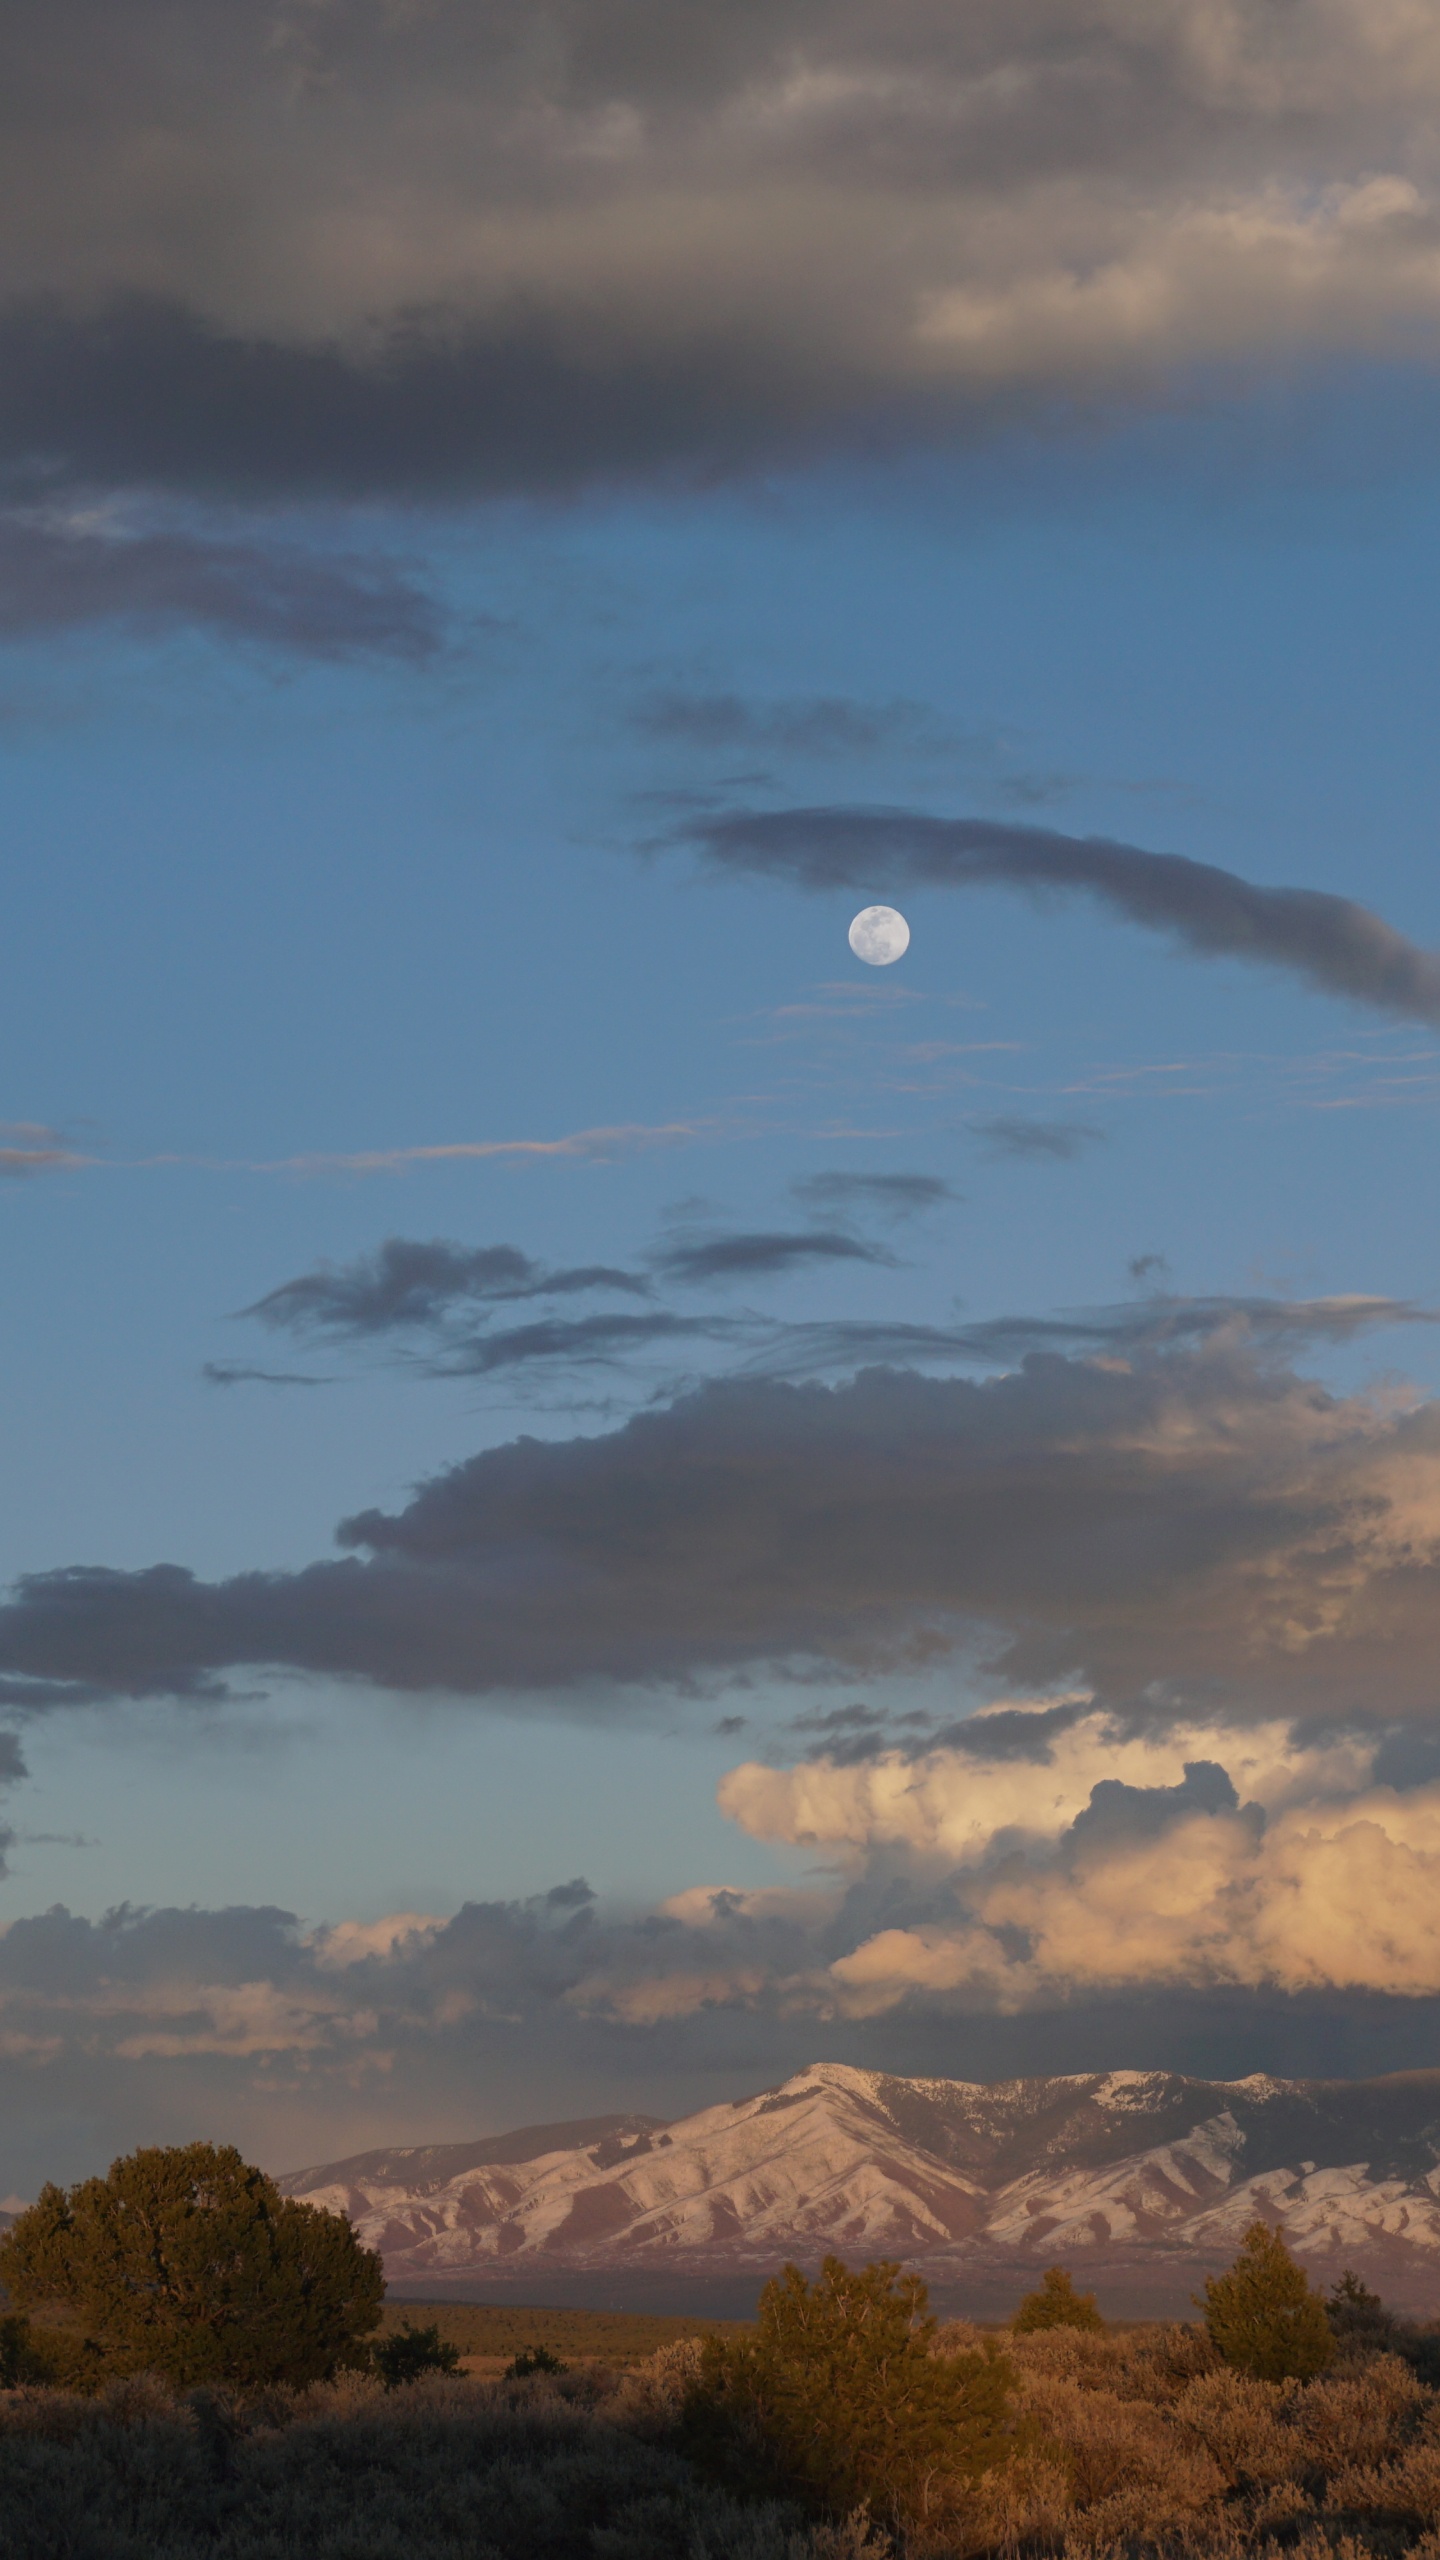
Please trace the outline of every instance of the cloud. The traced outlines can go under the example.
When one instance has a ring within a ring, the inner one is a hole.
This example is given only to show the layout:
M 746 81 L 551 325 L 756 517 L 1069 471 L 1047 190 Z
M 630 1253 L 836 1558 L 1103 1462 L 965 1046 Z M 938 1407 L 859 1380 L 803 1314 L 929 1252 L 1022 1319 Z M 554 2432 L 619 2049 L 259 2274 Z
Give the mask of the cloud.
M 990 2079 L 1116 2063 L 1210 2073 L 1258 2068 L 1328 2075 L 1425 2064 L 1440 2015 L 1440 1782 L 1379 1784 L 1376 1736 L 1292 1741 L 1282 1720 L 1247 1732 L 1203 1721 L 1168 1736 L 1135 1733 L 1080 1701 L 1073 1721 L 1011 1699 L 958 1747 L 856 1773 L 825 1768 L 732 1772 L 721 1801 L 747 1828 L 827 1850 L 831 1871 L 803 1884 L 682 1883 L 650 1907 L 604 1905 L 582 1878 L 514 1902 L 474 1898 L 448 1916 L 410 1909 L 312 1924 L 278 1908 L 116 1910 L 88 1920 L 57 1906 L 0 1931 L 0 2081 L 8 2180 L 31 2193 L 42 2176 L 79 2176 L 137 2140 L 190 2139 L 216 2122 L 277 2170 L 379 2143 L 451 2139 L 615 2102 L 672 2113 L 730 2098 L 822 2056 L 881 2070 Z M 1020 1759 L 997 1741 L 1029 1722 L 1036 1748 Z
M 58 1132 L 42 1124 L 0 1122 L 0 1180 L 23 1181 L 37 1176 L 77 1168 L 91 1161 L 73 1151 Z
M 836 1387 L 746 1374 L 714 1379 L 589 1437 L 496 1446 L 430 1479 L 398 1512 L 366 1511 L 340 1524 L 341 1558 L 209 1583 L 168 1562 L 133 1572 L 79 1564 L 23 1578 L 0 1611 L 0 1699 L 213 1694 L 228 1672 L 267 1668 L 361 1680 L 400 1691 L 613 1697 L 634 1685 L 690 1686 L 773 1671 L 844 1677 L 984 1662 L 993 1681 L 1083 1686 L 1142 1721 L 1173 1722 L 1221 1699 L 1233 1715 L 1388 1720 L 1430 1711 L 1440 1627 L 1440 1405 L 1334 1394 L 1285 1363 L 1307 1328 L 1344 1339 L 1388 1305 L 1345 1301 L 1271 1311 L 1144 1302 L 1094 1357 L 1032 1347 L 1013 1369 L 977 1381 L 875 1367 Z M 582 1319 L 591 1350 L 596 1326 L 644 1328 L 658 1317 Z M 476 1346 L 479 1363 L 512 1356 L 503 1339 Z M 574 1351 L 576 1334 L 545 1331 L 556 1358 Z
M 1218 867 L 1113 841 L 991 820 L 941 818 L 906 810 L 834 807 L 714 815 L 687 828 L 687 838 L 718 868 L 777 878 L 804 889 L 1002 886 L 1032 895 L 1078 893 L 1094 896 L 1131 921 L 1170 935 L 1188 949 L 1285 968 L 1313 986 L 1393 1014 L 1440 1024 L 1440 958 L 1412 944 L 1379 917 L 1349 900 L 1307 889 L 1260 887 Z
M 37 637 L 110 621 L 159 630 L 180 624 L 326 661 L 376 655 L 424 665 L 434 659 L 446 644 L 447 617 L 439 604 L 387 562 L 262 538 L 223 541 L 175 530 L 132 530 L 100 520 L 12 508 L 0 511 L 0 640 Z
M 819 756 L 868 753 L 897 741 L 914 744 L 933 734 L 933 724 L 924 706 L 911 702 L 863 703 L 842 696 L 758 701 L 731 692 L 709 693 L 662 691 L 649 696 L 637 707 L 637 725 L 648 735 L 705 750 L 753 750 Z
M 1440 1931 L 1435 1920 L 1440 1879 L 1440 1788 L 1409 1797 L 1378 1788 L 1338 1804 L 1297 1806 L 1269 1825 L 1248 1820 L 1221 1791 L 1188 1815 L 1173 1805 L 1127 1833 L 1087 1838 L 1077 1822 L 1062 1858 L 1028 1869 L 1021 1861 L 974 1891 L 970 1916 L 955 1922 L 881 1932 L 831 1967 L 844 1996 L 870 2011 L 915 1993 L 989 1996 L 1016 2005 L 1039 2005 L 1078 1991 L 1161 1986 L 1277 1988 L 1287 1993 L 1358 1990 L 1400 1997 L 1433 1997 L 1440 1986 Z
M 287 1371 L 273 1371 L 236 1363 L 209 1361 L 202 1364 L 201 1375 L 208 1384 L 223 1388 L 245 1383 L 259 1383 L 283 1387 L 321 1387 L 335 1382 L 324 1377 Z
M 658 1309 L 642 1315 L 598 1314 L 572 1320 L 550 1318 L 523 1325 L 451 1339 L 433 1362 L 438 1374 L 488 1376 L 541 1363 L 556 1367 L 578 1364 L 613 1363 L 660 1342 L 713 1338 L 725 1329 L 713 1318 L 689 1318 Z
M 719 1808 L 751 1837 L 864 1860 L 899 1853 L 931 1872 L 984 1871 L 1015 1848 L 1058 1850 L 1065 1838 L 1119 1839 L 1139 1806 L 1141 1829 L 1161 1827 L 1190 1809 L 1236 1810 L 1241 1797 L 1274 1816 L 1301 1802 L 1352 1797 L 1368 1786 L 1377 1757 L 1377 1735 L 1328 1730 L 1307 1739 L 1283 1716 L 1240 1728 L 1199 1717 L 1144 1724 L 1116 1717 L 1083 1696 L 1060 1707 L 1014 1701 L 973 1715 L 941 1735 L 909 1749 L 890 1747 L 864 1762 L 848 1761 L 828 1748 L 790 1767 L 748 1761 L 727 1774 L 718 1791 Z M 1218 1794 L 1207 1775 L 1195 1783 L 1186 1772 L 1219 1767 L 1224 1783 Z
M 1103 1142 L 1106 1132 L 1089 1124 L 1071 1121 L 1033 1119 L 1012 1114 L 970 1121 L 971 1131 L 985 1140 L 992 1155 L 1029 1159 L 1068 1161 L 1077 1157 L 1088 1143 Z
M 355 1339 L 435 1327 L 461 1310 L 531 1298 L 601 1290 L 648 1296 L 650 1284 L 640 1277 L 608 1266 L 594 1265 L 549 1271 L 509 1244 L 472 1249 L 442 1240 L 421 1241 L 391 1236 L 371 1255 L 339 1268 L 325 1266 L 280 1285 L 242 1312 L 273 1328 L 330 1338 Z
M 1158 399 L 1195 371 L 1433 350 L 1440 311 L 1430 133 L 1440 89 L 1440 54 L 1428 13 L 1372 0 L 1304 0 L 1283 14 L 1240 0 L 1219 21 L 1205 0 L 1144 14 L 1069 0 L 956 13 L 916 0 L 676 12 L 654 0 L 586 0 L 536 40 L 534 22 L 492 0 L 470 9 L 281 8 L 263 19 L 212 0 L 136 0 L 121 23 L 95 0 L 13 0 L 0 57 L 0 457 L 94 484 L 260 492 L 499 492 L 573 487 L 602 475 L 714 473 L 897 432 L 952 434 L 1028 409 L 1083 418 L 1099 401 Z
M 1049 827 L 1019 827 L 999 819 L 929 817 L 909 809 L 771 809 L 703 819 L 686 832 L 711 863 L 808 888 L 898 888 L 924 882 L 945 888 L 1017 888 L 1031 895 L 1079 891 L 1194 950 L 1285 968 L 1324 991 L 1419 1021 L 1440 1021 L 1440 957 L 1417 946 L 1369 910 L 1316 888 L 1261 888 L 1212 863 L 1194 863 L 1179 852 L 1148 852 L 1095 835 L 1058 835 Z
M 929 1209 L 957 1202 L 961 1197 L 940 1177 L 911 1172 L 869 1173 L 827 1171 L 800 1178 L 790 1185 L 792 1195 L 811 1211 L 841 1216 L 872 1214 L 888 1219 L 903 1219 Z
M 434 1143 L 345 1153 L 313 1153 L 257 1163 L 245 1169 L 303 1175 L 401 1173 L 414 1165 L 456 1161 L 572 1161 L 595 1164 L 622 1161 L 631 1156 L 687 1144 L 702 1133 L 696 1123 L 624 1124 L 589 1128 L 550 1139 L 484 1139 Z
M 713 1236 L 668 1247 L 654 1256 L 659 1268 L 671 1278 L 687 1284 L 751 1277 L 776 1277 L 804 1267 L 839 1262 L 857 1262 L 893 1266 L 895 1257 L 883 1248 L 863 1241 L 840 1229 L 815 1229 L 798 1232 L 753 1232 Z

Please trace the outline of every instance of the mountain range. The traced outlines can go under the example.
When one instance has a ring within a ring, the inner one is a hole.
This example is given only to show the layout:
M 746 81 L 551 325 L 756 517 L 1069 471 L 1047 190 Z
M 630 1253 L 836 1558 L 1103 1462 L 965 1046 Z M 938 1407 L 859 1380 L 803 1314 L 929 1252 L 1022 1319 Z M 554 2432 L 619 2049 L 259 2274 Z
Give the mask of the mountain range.
M 811 2267 L 829 2250 L 855 2263 L 885 2255 L 918 2268 L 941 2307 L 995 2317 L 1052 2262 L 1067 2262 L 1112 2312 L 1185 2312 L 1201 2275 L 1227 2263 L 1257 2213 L 1276 2224 L 1319 2281 L 1352 2267 L 1400 2307 L 1440 2316 L 1440 2070 L 1361 2081 L 1290 2081 L 1257 2075 L 1231 2082 L 1131 2071 L 983 2083 L 906 2078 L 818 2063 L 773 2089 L 671 2122 L 633 2114 L 538 2126 L 469 2143 L 379 2150 L 297 2172 L 280 2181 L 288 2193 L 349 2215 L 367 2244 L 379 2248 L 397 2293 L 717 2310 L 748 2307 L 762 2278 L 789 2258 Z

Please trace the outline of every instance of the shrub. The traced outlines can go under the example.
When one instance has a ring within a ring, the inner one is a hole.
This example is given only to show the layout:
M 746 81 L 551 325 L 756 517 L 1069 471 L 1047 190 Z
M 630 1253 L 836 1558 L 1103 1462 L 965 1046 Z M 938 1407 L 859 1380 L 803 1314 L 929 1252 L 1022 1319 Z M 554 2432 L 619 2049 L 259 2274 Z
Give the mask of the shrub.
M 1091 2331 L 1104 2331 L 1105 2323 L 1096 2306 L 1094 2294 L 1077 2294 L 1071 2273 L 1063 2267 L 1055 2266 L 1045 2271 L 1040 2288 L 1025 2296 L 1011 2322 L 1012 2332 L 1022 2334 L 1059 2327 Z
M 1225 2362 L 1238 2371 L 1262 2380 L 1309 2379 L 1333 2360 L 1336 2342 L 1323 2300 L 1291 2256 L 1280 2233 L 1258 2219 L 1247 2229 L 1239 2256 L 1228 2272 L 1206 2282 L 1204 2292 L 1205 2325 L 1213 2346 Z
M 281 2196 L 271 2180 L 234 2150 L 201 2144 L 139 2150 L 67 2192 L 49 2184 L 0 2242 L 0 2279 L 21 2311 L 45 2311 L 53 2322 L 31 2334 L 54 2378 L 91 2389 L 125 2374 L 151 2370 L 176 2385 L 308 2383 L 365 2357 L 360 2341 L 379 2321 L 384 2282 L 379 2255 L 361 2248 L 347 2219 Z
M 831 2255 L 813 2286 L 793 2264 L 763 2288 L 754 2336 L 732 2341 L 709 2338 L 701 2351 L 699 2381 L 687 2400 L 685 2437 L 699 2459 L 788 2493 L 835 2517 L 865 2507 L 896 2523 L 914 2522 L 942 2509 L 958 2486 L 1005 2460 L 1014 2447 L 1009 2412 L 1014 2370 L 993 2348 L 945 2356 L 931 2352 L 937 2325 L 927 2314 L 927 2290 L 921 2279 L 883 2261 L 855 2273 Z
M 569 2371 L 568 2365 L 542 2344 L 536 2344 L 520 2351 L 507 2367 L 504 2378 L 508 2380 L 526 2379 L 539 2375 L 559 2375 Z
M 398 2388 L 432 2372 L 452 2374 L 460 2365 L 460 2348 L 442 2339 L 437 2322 L 417 2329 L 407 2319 L 398 2331 L 376 2343 L 371 2351 L 374 2368 L 387 2390 Z

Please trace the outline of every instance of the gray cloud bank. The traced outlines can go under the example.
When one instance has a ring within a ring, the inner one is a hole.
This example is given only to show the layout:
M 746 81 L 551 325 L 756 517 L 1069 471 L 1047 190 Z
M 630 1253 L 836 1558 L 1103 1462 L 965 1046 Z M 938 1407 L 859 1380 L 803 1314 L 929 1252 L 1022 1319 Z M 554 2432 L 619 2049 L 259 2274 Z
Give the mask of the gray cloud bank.
M 208 1584 L 172 1563 L 130 1573 L 83 1565 L 25 1578 L 0 1612 L 0 1699 L 213 1694 L 231 1672 L 270 1668 L 362 1680 L 401 1691 L 602 1697 L 628 1685 L 701 1686 L 775 1670 L 836 1677 L 983 1658 L 1004 1684 L 1073 1682 L 1142 1720 L 1224 1700 L 1228 1712 L 1330 1719 L 1423 1714 L 1433 1707 L 1440 1626 L 1440 1405 L 1420 1399 L 1406 1410 L 1333 1395 L 1289 1363 L 1307 1333 L 1340 1337 L 1407 1311 L 1343 1299 L 1303 1309 L 1148 1301 L 1125 1316 L 1048 1328 L 975 1329 L 1016 1367 L 979 1381 L 875 1367 L 836 1387 L 754 1375 L 719 1378 L 587 1439 L 511 1441 L 431 1478 L 399 1512 L 365 1511 L 340 1525 L 341 1558 Z
M 1026 0 L 954 11 L 925 0 L 780 0 L 763 12 L 731 0 L 683 13 L 656 0 L 395 8 L 364 0 L 317 8 L 244 0 L 11 0 L 0 37 L 0 458 L 94 481 L 258 491 L 473 491 L 557 488 L 612 472 L 716 471 L 902 425 L 925 428 L 1155 392 L 1194 367 L 1434 350 L 1440 330 L 1434 147 L 1440 47 L 1431 13 L 1356 0 L 1238 1 L 1219 18 L 1205 0 L 1138 13 L 1111 0 Z
M 910 885 L 1011 888 L 1034 897 L 1077 893 L 1092 896 L 1138 925 L 1167 933 L 1187 949 L 1282 967 L 1318 988 L 1402 1017 L 1440 1024 L 1440 957 L 1413 944 L 1376 914 L 1345 898 L 1307 889 L 1262 887 L 1215 866 L 1114 841 L 987 819 L 946 818 L 900 809 L 840 806 L 716 815 L 686 829 L 687 838 L 719 869 L 783 880 L 807 890 L 901 890 Z

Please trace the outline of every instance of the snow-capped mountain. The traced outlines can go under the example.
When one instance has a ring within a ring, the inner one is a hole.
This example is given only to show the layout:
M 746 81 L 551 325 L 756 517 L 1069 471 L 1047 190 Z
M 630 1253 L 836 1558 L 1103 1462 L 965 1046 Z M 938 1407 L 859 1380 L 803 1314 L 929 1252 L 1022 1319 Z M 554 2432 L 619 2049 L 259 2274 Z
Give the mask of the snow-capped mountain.
M 1109 2297 L 1182 2307 L 1199 2271 L 1228 2261 L 1246 2224 L 1263 2212 L 1321 2276 L 1352 2265 L 1395 2300 L 1440 2314 L 1440 2070 L 1364 2082 L 1200 2081 L 1169 2074 L 1125 2072 L 984 2084 L 903 2078 L 821 2063 L 773 2090 L 667 2124 L 637 2115 L 539 2127 L 470 2144 L 374 2152 L 289 2176 L 286 2191 L 351 2216 L 365 2242 L 382 2250 L 390 2278 L 410 2291 L 534 2286 L 537 2280 L 664 2273 L 693 2280 L 760 2275 L 792 2256 L 809 2265 L 830 2249 L 855 2262 L 882 2254 L 917 2265 L 942 2299 L 1012 2295 L 1040 2266 L 1062 2257 Z

